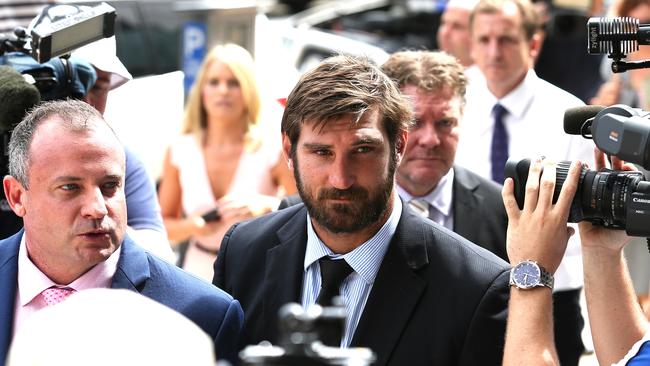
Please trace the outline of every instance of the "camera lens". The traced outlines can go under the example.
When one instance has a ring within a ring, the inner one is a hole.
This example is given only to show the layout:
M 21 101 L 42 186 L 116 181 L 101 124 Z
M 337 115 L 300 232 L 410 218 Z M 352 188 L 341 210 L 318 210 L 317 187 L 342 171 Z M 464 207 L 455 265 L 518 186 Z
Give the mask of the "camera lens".
M 644 180 L 643 173 L 605 170 L 595 171 L 583 167 L 581 171 L 577 190 L 571 205 L 568 222 L 578 222 L 586 220 L 598 225 L 612 228 L 625 229 L 628 202 L 631 196 L 636 190 L 639 183 Z M 515 183 L 515 197 L 520 208 L 523 208 L 525 189 L 530 163 L 530 158 L 519 161 L 510 160 L 506 163 L 505 172 L 506 177 L 512 177 Z M 557 162 L 556 173 L 556 183 L 553 198 L 553 204 L 557 201 L 562 187 L 567 178 L 571 162 L 567 161 Z

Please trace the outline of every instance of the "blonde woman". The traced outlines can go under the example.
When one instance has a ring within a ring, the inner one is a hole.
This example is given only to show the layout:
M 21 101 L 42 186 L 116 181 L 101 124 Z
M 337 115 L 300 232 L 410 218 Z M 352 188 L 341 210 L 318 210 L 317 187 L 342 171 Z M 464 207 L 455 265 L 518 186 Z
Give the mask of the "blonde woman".
M 159 192 L 159 198 L 164 222 L 170 241 L 174 243 L 189 241 L 181 267 L 208 281 L 212 281 L 214 263 L 222 238 L 231 225 L 237 222 L 267 213 L 278 207 L 279 197 L 296 192 L 294 179 L 281 154 L 281 135 L 267 134 L 263 137 L 258 131 L 261 103 L 254 75 L 254 62 L 247 50 L 233 44 L 215 46 L 205 58 L 189 95 L 184 116 L 182 134 L 170 146 L 165 157 Z

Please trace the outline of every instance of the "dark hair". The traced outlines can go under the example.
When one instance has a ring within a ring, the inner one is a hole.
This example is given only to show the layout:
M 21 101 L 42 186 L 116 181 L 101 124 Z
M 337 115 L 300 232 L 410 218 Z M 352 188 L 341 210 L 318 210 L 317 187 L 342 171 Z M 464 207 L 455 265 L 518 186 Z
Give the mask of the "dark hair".
M 61 101 L 56 101 L 46 102 L 38 106 L 27 114 L 19 124 L 13 129 L 8 149 L 9 151 L 9 174 L 15 178 L 27 189 L 29 180 L 27 172 L 31 162 L 29 149 L 36 130 L 44 121 L 51 117 L 56 116 L 60 117 L 62 126 L 71 131 L 83 131 L 88 129 L 93 125 L 89 122 L 93 120 L 104 121 L 102 115 L 93 107 L 83 101 L 73 100 L 65 100 Z M 106 124 L 111 131 L 115 134 L 110 125 Z
M 303 75 L 288 97 L 281 124 L 281 132 L 287 135 L 292 145 L 292 155 L 295 151 L 302 125 L 308 123 L 322 126 L 333 120 L 346 116 L 352 116 L 352 125 L 358 123 L 365 113 L 372 110 L 377 110 L 382 119 L 391 147 L 395 146 L 398 134 L 409 129 L 412 122 L 412 113 L 408 102 L 401 94 L 395 83 L 368 59 L 339 55 L 324 60 L 314 69 Z
M 451 91 L 453 95 L 459 96 L 464 102 L 467 85 L 467 79 L 463 67 L 456 58 L 444 52 L 418 50 L 420 51 L 409 51 L 397 52 L 391 55 L 387 61 L 381 67 L 382 71 L 397 83 L 397 85 L 401 88 L 407 85 L 412 85 L 425 92 L 444 91 Z

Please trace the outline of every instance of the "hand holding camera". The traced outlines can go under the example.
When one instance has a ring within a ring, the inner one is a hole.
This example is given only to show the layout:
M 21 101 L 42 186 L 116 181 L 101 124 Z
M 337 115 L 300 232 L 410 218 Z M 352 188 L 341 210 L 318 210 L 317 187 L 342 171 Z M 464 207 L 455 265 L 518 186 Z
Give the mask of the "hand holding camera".
M 569 238 L 574 232 L 573 228 L 567 227 L 570 206 L 576 191 L 581 167 L 580 163 L 573 163 L 569 169 L 565 184 L 561 188 L 556 200 L 553 199 L 556 191 L 556 167 L 554 162 L 537 159 L 530 164 L 528 171 L 528 178 L 525 185 L 525 199 L 523 207 L 518 204 L 515 194 L 515 182 L 511 177 L 505 180 L 502 194 L 509 221 L 507 236 L 507 253 L 512 264 L 527 260 L 535 260 L 547 269 L 550 273 L 554 273 L 561 261 Z

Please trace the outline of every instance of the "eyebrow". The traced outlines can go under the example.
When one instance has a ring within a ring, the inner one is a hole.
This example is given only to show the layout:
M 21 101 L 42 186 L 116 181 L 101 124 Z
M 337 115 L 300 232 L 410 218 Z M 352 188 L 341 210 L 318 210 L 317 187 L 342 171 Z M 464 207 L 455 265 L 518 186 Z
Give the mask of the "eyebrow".
M 60 176 L 54 179 L 54 182 L 78 182 L 83 180 L 83 178 L 75 176 L 63 175 L 65 176 Z M 103 177 L 103 180 L 121 180 L 123 176 L 115 174 L 110 174 Z
M 370 137 L 364 137 L 352 143 L 352 146 L 357 146 L 370 144 L 373 145 L 380 145 L 381 141 L 379 139 Z M 308 142 L 303 144 L 303 147 L 309 149 L 317 149 L 328 148 L 332 146 L 332 144 L 316 143 L 310 143 Z

